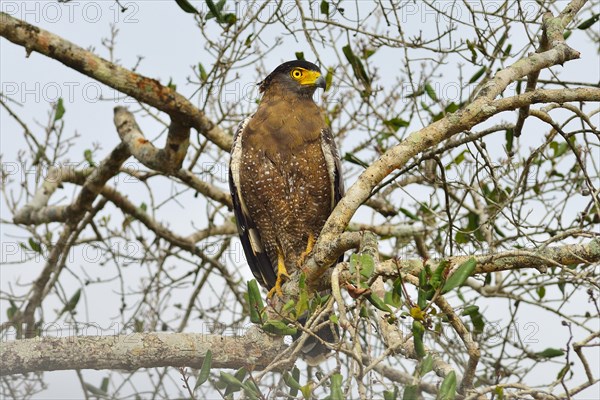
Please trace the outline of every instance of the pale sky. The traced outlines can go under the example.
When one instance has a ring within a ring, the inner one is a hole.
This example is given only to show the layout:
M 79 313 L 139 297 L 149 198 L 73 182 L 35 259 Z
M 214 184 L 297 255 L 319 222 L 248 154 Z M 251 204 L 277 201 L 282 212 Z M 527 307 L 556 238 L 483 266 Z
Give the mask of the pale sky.
M 0 10 L 61 36 L 85 48 L 91 48 L 100 56 L 108 58 L 108 52 L 101 44 L 101 40 L 110 36 L 110 24 L 115 24 L 119 31 L 115 56 L 125 68 L 133 68 L 140 55 L 144 57 L 137 69 L 140 74 L 157 79 L 165 85 L 171 78 L 180 93 L 190 96 L 195 92 L 195 86 L 186 84 L 186 78 L 192 76 L 191 67 L 208 58 L 192 16 L 181 11 L 173 1 L 121 1 L 129 10 L 121 14 L 113 1 L 75 1 L 67 3 L 2 0 Z M 112 120 L 115 104 L 128 104 L 113 90 L 37 53 L 25 58 L 25 50 L 1 38 L 0 43 L 0 92 L 22 105 L 11 104 L 33 131 L 41 133 L 47 121 L 50 104 L 62 97 L 65 108 L 66 134 L 80 134 L 68 157 L 71 161 L 82 162 L 84 150 L 100 144 L 97 160 L 103 157 L 120 142 Z M 3 292 L 14 290 L 22 294 L 25 288 L 15 288 L 15 279 L 25 285 L 37 276 L 43 264 L 43 259 L 20 265 L 4 264 L 22 256 L 17 243 L 27 239 L 25 231 L 1 224 L 2 266 L 0 270 L 0 287 Z M 21 129 L 2 107 L 0 111 L 0 132 L 2 163 L 14 173 L 13 177 L 18 180 L 36 171 L 17 163 L 17 152 L 26 147 Z M 190 192 L 183 210 L 175 204 L 162 208 L 157 215 L 179 234 L 186 235 L 204 227 L 204 204 Z M 563 78 L 600 82 L 600 70 L 597 50 L 587 42 L 577 41 L 575 35 L 583 35 L 575 30 L 572 45 L 582 53 L 582 58 L 565 66 Z M 531 312 L 527 321 L 517 321 L 517 327 L 523 336 L 532 333 L 534 339 L 539 341 L 539 350 L 555 344 L 555 334 L 564 336 L 560 321 L 538 312 Z M 49 389 L 36 398 L 78 399 L 82 395 L 73 371 L 46 373 L 46 381 L 50 383 Z M 286 36 L 286 45 L 269 54 L 265 64 L 271 70 L 281 62 L 293 59 L 295 51 L 304 51 L 306 58 L 311 60 L 309 48 L 300 34 L 298 42 Z M 231 95 L 247 102 L 248 111 L 253 108 L 254 83 L 259 79 L 252 68 L 247 68 L 231 90 Z M 410 36 L 421 30 L 427 32 L 431 15 L 417 13 L 406 18 L 406 28 Z M 440 79 L 440 91 L 452 96 L 454 79 L 458 73 L 457 69 L 447 68 Z M 149 139 L 155 138 L 161 131 L 155 120 L 138 116 L 137 121 Z M 94 271 L 94 253 L 74 255 L 73 261 L 90 270 L 90 275 L 99 275 L 101 271 Z M 135 182 L 114 182 L 137 203 L 144 201 Z M 378 53 L 381 76 L 393 71 L 396 65 L 389 55 Z M 100 326 L 109 328 L 113 315 L 104 315 L 95 304 L 88 304 Z M 119 298 L 108 293 L 95 293 L 110 312 L 118 307 Z M 545 127 L 533 136 L 523 137 L 520 145 L 533 147 L 546 131 Z M 85 371 L 90 383 L 98 385 L 108 371 Z M 76 193 L 70 188 L 52 198 L 51 203 L 64 203 Z M 12 219 L 2 198 L 0 212 L 3 221 Z M 587 301 L 584 292 L 575 303 L 566 308 L 574 309 Z M 0 322 L 6 321 L 5 302 L 0 302 Z M 498 306 L 489 305 L 493 312 L 504 313 Z M 166 186 L 162 195 L 167 199 L 170 189 Z M 503 120 L 514 121 L 515 117 L 507 114 Z M 201 9 L 204 2 L 193 1 L 194 5 Z M 251 280 L 251 273 L 246 269 L 243 276 Z M 327 51 L 323 50 L 320 59 L 327 59 Z M 93 299 L 94 293 L 92 288 L 86 299 Z M 353 174 L 347 182 L 347 186 L 357 177 Z M 533 3 L 525 3 L 527 7 L 535 7 Z M 274 39 L 266 33 L 265 40 Z M 163 144 L 164 134 L 157 143 Z

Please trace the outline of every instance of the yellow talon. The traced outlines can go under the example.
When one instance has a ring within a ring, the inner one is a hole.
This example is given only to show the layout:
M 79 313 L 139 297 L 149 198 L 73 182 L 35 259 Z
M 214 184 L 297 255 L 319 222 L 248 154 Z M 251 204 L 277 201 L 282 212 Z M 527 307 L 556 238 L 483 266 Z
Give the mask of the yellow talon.
M 289 278 L 289 275 L 286 269 L 283 256 L 278 250 L 277 280 L 274 287 L 267 293 L 267 298 L 271 298 L 276 292 L 279 297 L 283 297 L 283 293 L 281 287 L 284 282 L 285 278 Z
M 309 233 L 307 244 L 305 251 L 300 254 L 298 261 L 298 266 L 301 267 L 304 263 L 305 260 L 307 256 L 311 253 L 315 243 L 315 239 L 313 234 Z

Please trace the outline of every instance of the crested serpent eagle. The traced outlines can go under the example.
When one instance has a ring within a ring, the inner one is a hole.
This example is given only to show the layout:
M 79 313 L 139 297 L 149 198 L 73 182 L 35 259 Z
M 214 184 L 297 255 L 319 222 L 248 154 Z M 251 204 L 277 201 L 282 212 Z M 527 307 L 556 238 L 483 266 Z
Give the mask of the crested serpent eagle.
M 299 60 L 282 63 L 258 85 L 262 97 L 256 112 L 241 122 L 235 134 L 231 153 L 229 181 L 239 233 L 246 257 L 254 276 L 262 286 L 269 290 L 269 296 L 282 294 L 281 286 L 286 278 L 301 267 L 305 257 L 310 253 L 315 242 L 328 217 L 343 194 L 343 185 L 339 157 L 331 131 L 313 98 L 316 88 L 325 88 L 325 80 L 316 64 Z

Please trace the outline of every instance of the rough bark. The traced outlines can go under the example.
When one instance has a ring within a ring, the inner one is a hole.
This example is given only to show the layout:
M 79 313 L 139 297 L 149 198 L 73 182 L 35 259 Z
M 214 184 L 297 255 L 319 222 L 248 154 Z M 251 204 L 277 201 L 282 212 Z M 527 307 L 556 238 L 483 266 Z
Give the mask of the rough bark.
M 252 327 L 242 336 L 227 336 L 185 333 L 134 333 L 126 335 L 100 336 L 75 336 L 63 338 L 45 337 L 4 342 L 0 350 L 0 375 L 22 374 L 37 371 L 49 371 L 83 369 L 117 369 L 133 371 L 141 368 L 162 367 L 168 366 L 200 368 L 208 350 L 212 350 L 212 366 L 218 368 L 239 368 L 244 365 L 249 369 L 261 369 L 268 365 L 276 355 L 282 351 L 283 345 L 282 337 L 272 336 Z

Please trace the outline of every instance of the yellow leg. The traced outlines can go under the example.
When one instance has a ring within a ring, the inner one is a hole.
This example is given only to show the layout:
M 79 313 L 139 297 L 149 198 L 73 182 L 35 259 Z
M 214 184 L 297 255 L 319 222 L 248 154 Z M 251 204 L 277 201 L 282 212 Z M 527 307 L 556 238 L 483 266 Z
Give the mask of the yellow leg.
M 277 277 L 275 285 L 268 293 L 266 297 L 270 298 L 276 293 L 280 298 L 283 294 L 281 287 L 285 279 L 283 278 L 289 278 L 289 275 L 287 271 L 285 266 L 283 254 L 278 250 L 278 254 Z
M 315 243 L 315 239 L 313 234 L 311 233 L 310 232 L 308 239 L 306 248 L 304 252 L 300 254 L 298 261 L 298 266 L 301 267 L 304 263 L 305 260 L 307 256 L 311 253 Z

